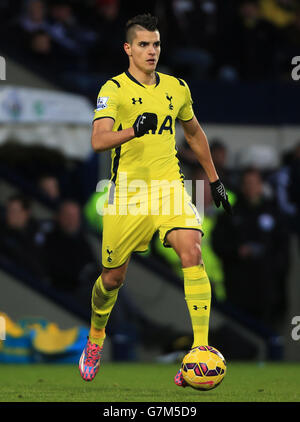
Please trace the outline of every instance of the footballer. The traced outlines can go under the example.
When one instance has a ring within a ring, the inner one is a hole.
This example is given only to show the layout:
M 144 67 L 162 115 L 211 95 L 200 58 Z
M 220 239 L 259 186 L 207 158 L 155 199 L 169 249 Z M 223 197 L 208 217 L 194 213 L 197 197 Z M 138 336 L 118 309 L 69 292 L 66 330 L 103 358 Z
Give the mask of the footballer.
M 80 376 L 86 381 L 92 381 L 99 370 L 101 355 L 105 338 L 105 327 L 118 296 L 118 292 L 125 280 L 127 268 L 132 253 L 145 251 L 155 232 L 159 231 L 159 236 L 165 247 L 173 247 L 180 259 L 183 271 L 185 297 L 193 331 L 193 346 L 208 345 L 208 338 L 211 297 L 211 288 L 201 255 L 202 226 L 198 213 L 185 190 L 178 160 L 176 156 L 175 133 L 175 124 L 176 118 L 181 123 L 186 140 L 206 173 L 210 182 L 213 198 L 217 207 L 221 204 L 227 212 L 231 213 L 231 207 L 224 187 L 219 178 L 212 160 L 206 136 L 194 114 L 190 90 L 186 82 L 179 78 L 165 74 L 156 71 L 161 49 L 161 44 L 157 18 L 147 13 L 130 19 L 126 25 L 126 37 L 124 48 L 129 60 L 128 70 L 108 80 L 100 89 L 93 121 L 92 146 L 96 152 L 111 150 L 111 182 L 106 207 L 107 211 L 103 217 L 102 262 L 103 269 L 92 290 L 91 326 L 87 343 L 82 353 L 79 363 Z M 170 191 L 167 195 L 159 194 L 155 210 L 150 206 L 149 192 L 157 194 L 153 181 L 179 182 L 175 191 L 182 194 L 180 198 L 184 206 L 180 214 L 171 207 L 169 213 L 161 212 L 166 200 L 172 203 L 176 193 Z M 140 201 L 146 204 L 144 213 L 124 212 L 124 197 L 129 209 L 135 194 L 126 190 L 123 183 L 125 174 L 128 187 L 130 182 L 139 181 L 147 188 L 139 197 Z M 175 383 L 179 386 L 185 386 L 180 368 L 175 377 Z

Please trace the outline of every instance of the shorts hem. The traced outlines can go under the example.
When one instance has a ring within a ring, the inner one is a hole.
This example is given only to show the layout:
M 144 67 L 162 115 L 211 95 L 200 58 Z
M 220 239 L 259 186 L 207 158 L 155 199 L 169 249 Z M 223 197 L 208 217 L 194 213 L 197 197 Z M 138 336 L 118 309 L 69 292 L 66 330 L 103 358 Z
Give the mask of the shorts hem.
M 113 267 L 109 267 L 105 266 L 102 264 L 102 267 L 106 269 L 115 269 L 119 268 L 125 264 L 128 260 L 130 258 L 127 258 L 123 263 L 117 266 Z
M 123 263 L 117 266 L 111 267 L 106 266 L 102 264 L 102 267 L 106 269 L 116 269 L 121 267 L 122 266 L 127 262 L 130 257 L 130 255 Z M 148 250 L 148 248 L 144 250 L 137 250 L 132 252 L 131 254 L 134 253 L 146 253 Z
M 139 251 L 141 250 L 138 250 L 132 252 L 134 253 L 146 253 L 148 250 L 148 248 L 144 250 Z
M 185 227 L 174 227 L 170 229 L 165 233 L 165 235 L 163 241 L 163 246 L 167 248 L 171 248 L 173 246 L 166 244 L 166 237 L 171 231 L 176 230 L 193 230 L 200 231 L 202 233 L 202 237 L 204 236 L 204 232 L 200 229 L 199 228 Z

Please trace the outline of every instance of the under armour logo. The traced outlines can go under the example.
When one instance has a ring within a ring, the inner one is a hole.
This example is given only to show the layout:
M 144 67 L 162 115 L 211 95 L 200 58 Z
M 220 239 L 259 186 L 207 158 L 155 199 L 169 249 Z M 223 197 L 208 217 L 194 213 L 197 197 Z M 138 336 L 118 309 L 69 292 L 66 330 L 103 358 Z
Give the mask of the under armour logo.
M 193 307 L 194 310 L 202 309 L 207 310 L 207 306 L 206 305 L 202 307 L 197 307 L 199 306 L 195 305 Z
M 225 200 L 227 195 L 223 184 L 220 184 L 216 189 L 220 196 L 224 198 Z
M 170 102 L 169 107 L 170 110 L 173 110 L 174 107 L 172 103 L 172 99 L 173 97 L 168 95 L 168 93 L 166 93 L 166 97 L 169 102 Z
M 110 314 L 108 313 L 104 313 L 106 314 L 94 314 L 99 318 L 106 317 Z
M 140 96 L 138 99 L 132 98 L 132 104 L 135 105 L 138 101 L 141 105 L 142 103 L 142 99 Z

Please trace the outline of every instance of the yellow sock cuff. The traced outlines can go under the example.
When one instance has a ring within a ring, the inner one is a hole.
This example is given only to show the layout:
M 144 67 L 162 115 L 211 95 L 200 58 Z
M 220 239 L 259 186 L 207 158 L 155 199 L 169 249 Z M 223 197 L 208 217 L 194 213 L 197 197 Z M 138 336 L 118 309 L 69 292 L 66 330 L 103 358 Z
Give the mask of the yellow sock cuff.
M 92 309 L 91 316 L 91 322 L 94 327 L 98 330 L 105 328 L 111 312 L 114 306 L 118 296 L 119 288 L 114 289 L 110 291 L 106 290 L 104 286 L 102 280 L 101 275 L 97 280 L 93 288 L 92 295 L 91 305 Z
M 108 296 L 107 297 L 116 295 L 121 287 L 121 286 L 118 288 L 112 290 L 108 290 L 104 287 L 101 275 L 100 275 L 97 280 L 96 282 L 97 286 L 101 291 L 104 296 Z
M 204 265 L 196 265 L 198 266 L 187 267 L 182 269 L 183 271 L 184 277 L 185 279 L 194 280 L 198 280 L 202 278 L 207 277 L 207 273 L 206 273 Z
M 89 335 L 94 338 L 104 338 L 106 335 L 105 330 L 104 328 L 100 329 L 98 329 L 91 324 Z
M 89 339 L 93 344 L 97 344 L 100 346 L 102 346 L 106 337 L 105 329 L 104 328 L 100 329 L 97 329 L 91 324 L 89 335 Z

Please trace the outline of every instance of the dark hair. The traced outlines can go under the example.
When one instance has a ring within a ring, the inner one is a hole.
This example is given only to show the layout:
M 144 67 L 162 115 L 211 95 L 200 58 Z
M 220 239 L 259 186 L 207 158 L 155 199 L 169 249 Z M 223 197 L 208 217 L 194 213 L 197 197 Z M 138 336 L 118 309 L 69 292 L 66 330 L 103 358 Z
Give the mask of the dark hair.
M 210 145 L 210 149 L 211 151 L 219 149 L 226 150 L 226 146 L 225 145 L 222 141 L 217 138 L 215 138 L 211 140 Z
M 57 209 L 58 213 L 59 211 L 60 213 L 65 206 L 70 204 L 75 205 L 81 210 L 81 207 L 79 202 L 75 199 L 71 197 L 65 197 L 64 199 L 59 202 Z
M 27 211 L 31 209 L 31 203 L 29 199 L 25 195 L 19 194 L 14 194 L 9 197 L 7 202 L 9 203 L 17 201 L 18 203 L 19 201 L 23 209 Z
M 261 171 L 256 167 L 252 165 L 245 167 L 242 171 L 240 175 L 240 179 L 241 183 L 243 183 L 246 177 L 250 174 L 254 174 L 258 175 L 262 180 L 263 178 L 263 176 Z
M 158 18 L 154 16 L 153 16 L 149 13 L 145 14 L 138 15 L 128 20 L 126 24 L 125 31 L 125 36 L 126 42 L 132 42 L 132 33 L 133 33 L 132 29 L 136 27 L 141 27 L 141 29 L 145 29 L 153 32 L 159 28 L 157 28 L 158 22 Z

